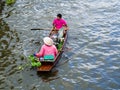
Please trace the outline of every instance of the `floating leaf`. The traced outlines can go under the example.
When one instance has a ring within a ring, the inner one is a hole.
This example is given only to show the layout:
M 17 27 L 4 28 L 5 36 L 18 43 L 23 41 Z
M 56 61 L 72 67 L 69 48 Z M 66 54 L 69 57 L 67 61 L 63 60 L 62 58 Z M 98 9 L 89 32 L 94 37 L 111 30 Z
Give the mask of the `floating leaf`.
M 18 67 L 19 70 L 23 70 L 24 68 L 21 66 Z

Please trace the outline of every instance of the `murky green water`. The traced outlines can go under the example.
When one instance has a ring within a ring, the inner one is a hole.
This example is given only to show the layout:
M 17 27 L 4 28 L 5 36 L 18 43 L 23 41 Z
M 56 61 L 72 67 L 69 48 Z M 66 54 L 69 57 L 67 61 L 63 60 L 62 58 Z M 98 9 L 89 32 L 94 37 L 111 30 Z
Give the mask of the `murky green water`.
M 6 5 L 1 8 L 2 12 L 0 10 L 0 70 L 0 90 L 119 90 L 120 88 L 120 29 L 120 0 L 19 0 L 12 6 L 6 6 Z M 64 52 L 63 56 L 58 64 L 51 73 L 36 73 L 36 69 L 32 69 L 28 66 L 23 69 L 25 70 L 19 70 L 18 67 L 25 65 L 28 61 L 27 56 L 33 53 L 38 51 L 40 47 L 42 42 L 42 38 L 47 35 L 48 35 L 49 31 L 45 30 L 41 31 L 31 31 L 30 28 L 50 28 L 52 27 L 51 23 L 57 13 L 62 13 L 65 20 L 67 20 L 70 29 L 69 32 L 69 36 L 67 46 L 68 48 L 72 48 L 72 50 Z M 69 62 L 65 61 L 69 59 Z

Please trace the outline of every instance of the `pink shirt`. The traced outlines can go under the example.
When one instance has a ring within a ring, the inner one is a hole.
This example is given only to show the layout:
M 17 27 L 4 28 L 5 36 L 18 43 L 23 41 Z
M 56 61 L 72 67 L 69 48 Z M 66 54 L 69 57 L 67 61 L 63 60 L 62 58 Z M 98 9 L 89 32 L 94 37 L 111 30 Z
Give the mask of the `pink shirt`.
M 65 20 L 61 18 L 62 19 L 57 19 L 57 18 L 53 20 L 53 24 L 58 30 L 62 28 L 62 26 L 67 25 L 66 21 Z
M 43 57 L 46 55 L 54 55 L 52 56 L 56 57 L 58 52 L 56 46 L 55 45 L 49 46 L 48 46 L 44 44 L 41 48 L 40 52 L 39 50 L 39 53 L 36 54 L 36 55 L 38 58 Z

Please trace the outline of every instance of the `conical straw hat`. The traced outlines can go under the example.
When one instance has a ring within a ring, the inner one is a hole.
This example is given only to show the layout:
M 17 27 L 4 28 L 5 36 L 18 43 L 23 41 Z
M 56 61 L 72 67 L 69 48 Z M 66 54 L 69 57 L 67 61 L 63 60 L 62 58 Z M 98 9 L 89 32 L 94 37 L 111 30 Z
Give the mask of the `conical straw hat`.
M 46 36 L 43 40 L 45 44 L 50 46 L 53 45 L 53 40 L 51 38 L 47 37 Z

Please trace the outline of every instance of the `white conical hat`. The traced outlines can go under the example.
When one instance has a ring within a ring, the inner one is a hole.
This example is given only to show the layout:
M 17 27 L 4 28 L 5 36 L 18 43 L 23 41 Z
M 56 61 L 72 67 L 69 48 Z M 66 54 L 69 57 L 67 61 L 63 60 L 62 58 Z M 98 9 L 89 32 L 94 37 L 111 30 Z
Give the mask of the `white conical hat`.
M 53 40 L 51 38 L 47 37 L 46 36 L 43 40 L 45 44 L 50 46 L 53 45 Z

